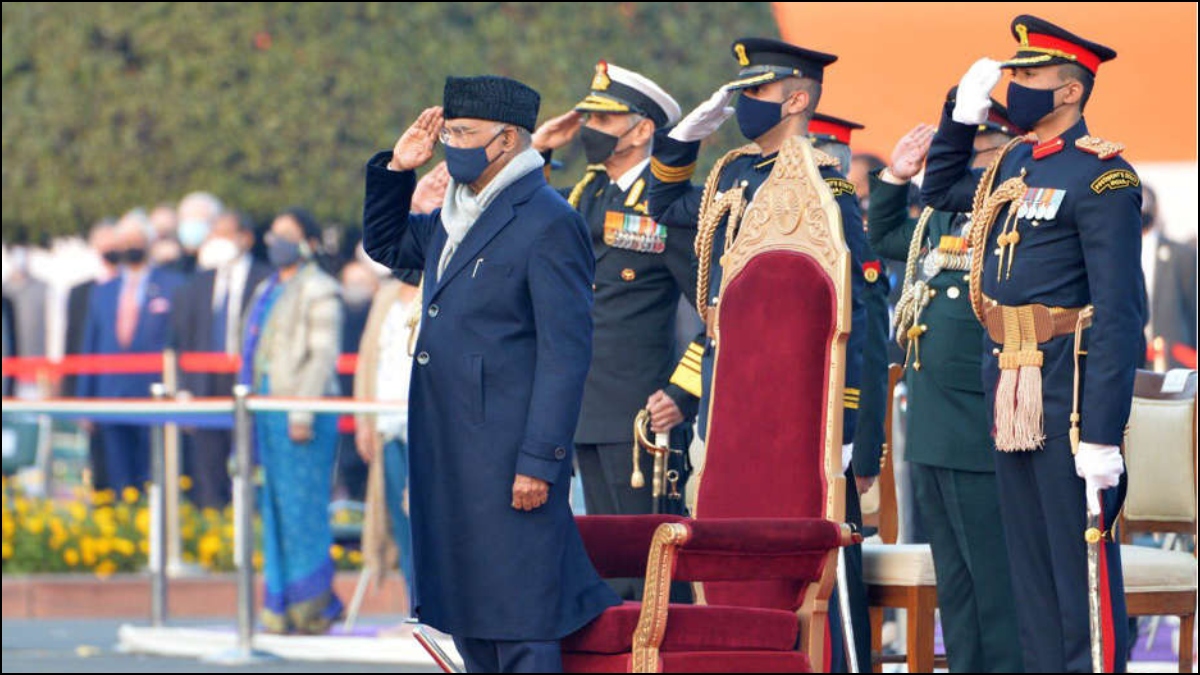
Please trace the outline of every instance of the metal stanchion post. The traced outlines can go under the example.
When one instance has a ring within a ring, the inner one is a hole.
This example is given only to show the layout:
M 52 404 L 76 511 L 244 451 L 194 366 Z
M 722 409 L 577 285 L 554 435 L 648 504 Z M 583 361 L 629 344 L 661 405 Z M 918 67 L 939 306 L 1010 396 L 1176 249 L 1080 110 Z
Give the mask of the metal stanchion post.
M 167 616 L 167 587 L 165 558 L 166 532 L 165 494 L 164 489 L 166 477 L 164 450 L 164 435 L 162 423 L 154 423 L 151 427 L 151 459 L 152 481 L 149 489 L 150 527 L 150 555 L 149 565 L 152 575 L 152 624 L 155 628 L 164 626 Z M 151 386 L 151 395 L 157 402 L 164 399 L 166 390 L 163 384 L 157 382 Z
M 254 536 L 253 524 L 254 520 L 255 489 L 251 451 L 251 419 L 247 401 L 249 387 L 239 384 L 234 387 L 235 411 L 235 446 L 238 484 L 236 488 L 239 493 L 236 503 L 235 524 L 235 537 L 241 552 L 238 568 L 238 643 L 234 650 L 209 657 L 206 661 L 227 665 L 244 665 L 273 660 L 274 656 L 253 650 L 254 612 L 254 568 L 253 564 Z

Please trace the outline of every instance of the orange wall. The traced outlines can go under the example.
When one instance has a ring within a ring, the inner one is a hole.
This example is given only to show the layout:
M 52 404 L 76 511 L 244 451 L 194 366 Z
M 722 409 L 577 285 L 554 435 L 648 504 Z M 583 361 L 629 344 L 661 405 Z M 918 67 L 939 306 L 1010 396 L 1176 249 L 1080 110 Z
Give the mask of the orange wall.
M 937 123 L 943 96 L 978 57 L 1006 58 L 1014 54 L 1016 43 L 1009 30 L 1012 18 L 1026 12 L 1053 22 L 1076 34 L 1116 49 L 1118 58 L 1101 66 L 1095 91 L 1086 112 L 1091 133 L 1127 145 L 1125 157 L 1134 162 L 1195 161 L 1197 157 L 1197 5 L 1193 3 L 1014 3 L 953 3 L 804 2 L 773 4 L 783 39 L 798 45 L 840 55 L 839 61 L 827 69 L 821 110 L 866 124 L 868 128 L 854 135 L 855 151 L 873 151 L 887 159 L 896 140 L 918 122 Z M 992 94 L 1004 103 L 1006 77 Z

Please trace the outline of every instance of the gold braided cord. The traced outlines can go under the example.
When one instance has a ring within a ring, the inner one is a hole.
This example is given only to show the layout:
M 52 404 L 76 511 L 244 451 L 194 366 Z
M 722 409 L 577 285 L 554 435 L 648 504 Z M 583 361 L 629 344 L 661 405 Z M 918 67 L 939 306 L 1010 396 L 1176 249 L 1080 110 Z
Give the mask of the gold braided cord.
M 702 319 L 706 319 L 711 268 L 712 245 L 716 230 L 724 213 L 729 208 L 729 203 L 724 201 L 720 204 L 714 204 L 718 185 L 721 174 L 729 163 L 743 156 L 760 152 L 759 146 L 753 144 L 749 144 L 726 153 L 714 166 L 707 178 L 702 195 L 698 223 L 698 231 L 695 243 L 695 249 L 699 264 L 696 303 Z
M 901 348 L 906 348 L 908 328 L 915 324 L 918 318 L 916 309 L 917 305 L 915 294 L 918 289 L 916 282 L 916 268 L 921 246 L 925 236 L 928 222 L 934 213 L 934 208 L 927 206 L 922 212 L 919 218 L 911 241 L 907 259 L 901 297 L 897 303 L 893 325 L 896 339 Z M 924 293 L 924 288 L 919 289 Z
M 595 178 L 597 174 L 604 170 L 601 164 L 598 168 L 595 164 L 588 167 L 588 168 L 582 179 L 574 186 L 569 196 L 567 201 L 573 208 L 578 209 L 584 190 Z
M 985 322 L 983 309 L 982 276 L 986 252 L 987 239 L 1000 208 L 1014 197 L 1019 186 L 1020 194 L 1024 193 L 1025 187 L 1022 179 L 1017 178 L 1008 180 L 993 195 L 992 187 L 1004 159 L 1011 150 L 1026 141 L 1024 137 L 1018 137 L 1009 141 L 1001 150 L 981 178 L 974 197 L 972 215 L 972 229 L 969 237 L 973 251 L 971 262 L 969 285 L 969 295 L 973 312 L 981 324 Z

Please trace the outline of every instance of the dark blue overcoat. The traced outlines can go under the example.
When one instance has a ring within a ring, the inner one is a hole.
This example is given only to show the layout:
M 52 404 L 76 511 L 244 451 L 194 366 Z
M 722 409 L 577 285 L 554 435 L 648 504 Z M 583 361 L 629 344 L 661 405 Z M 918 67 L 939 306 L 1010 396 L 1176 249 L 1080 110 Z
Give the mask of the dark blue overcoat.
M 385 169 L 392 153 L 384 151 L 367 163 L 363 247 L 373 259 L 394 269 L 419 268 L 425 271 L 422 324 L 415 348 L 409 404 L 410 494 L 416 581 L 415 609 L 422 622 L 457 637 L 498 640 L 555 640 L 573 632 L 620 600 L 597 575 L 583 546 L 569 507 L 572 443 L 591 352 L 591 316 L 594 258 L 584 220 L 547 184 L 540 170 L 530 172 L 500 193 L 471 228 L 437 282 L 436 267 L 447 236 L 438 210 L 429 215 L 408 214 L 416 174 Z M 550 481 L 549 502 L 535 511 L 523 512 L 512 509 L 512 486 L 517 473 Z

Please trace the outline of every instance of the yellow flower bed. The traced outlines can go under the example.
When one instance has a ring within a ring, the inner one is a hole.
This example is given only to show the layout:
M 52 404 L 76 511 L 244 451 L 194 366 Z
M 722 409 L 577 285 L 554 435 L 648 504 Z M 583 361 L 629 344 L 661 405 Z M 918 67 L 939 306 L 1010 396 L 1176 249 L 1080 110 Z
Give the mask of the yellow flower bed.
M 3 483 L 2 546 L 4 574 L 91 573 L 102 579 L 117 573 L 142 571 L 148 566 L 150 518 L 146 495 L 130 487 L 118 495 L 112 491 L 77 493 L 75 500 L 67 502 L 27 497 L 5 479 Z M 197 564 L 209 572 L 233 572 L 234 530 L 232 508 L 200 510 L 185 501 L 181 506 L 182 559 L 186 563 Z M 348 570 L 361 568 L 362 555 L 335 545 L 330 552 L 338 569 Z M 255 569 L 262 570 L 263 556 L 259 544 L 253 554 Z M 261 523 L 256 523 L 256 540 L 261 542 Z M 181 485 L 189 481 L 183 476 Z

